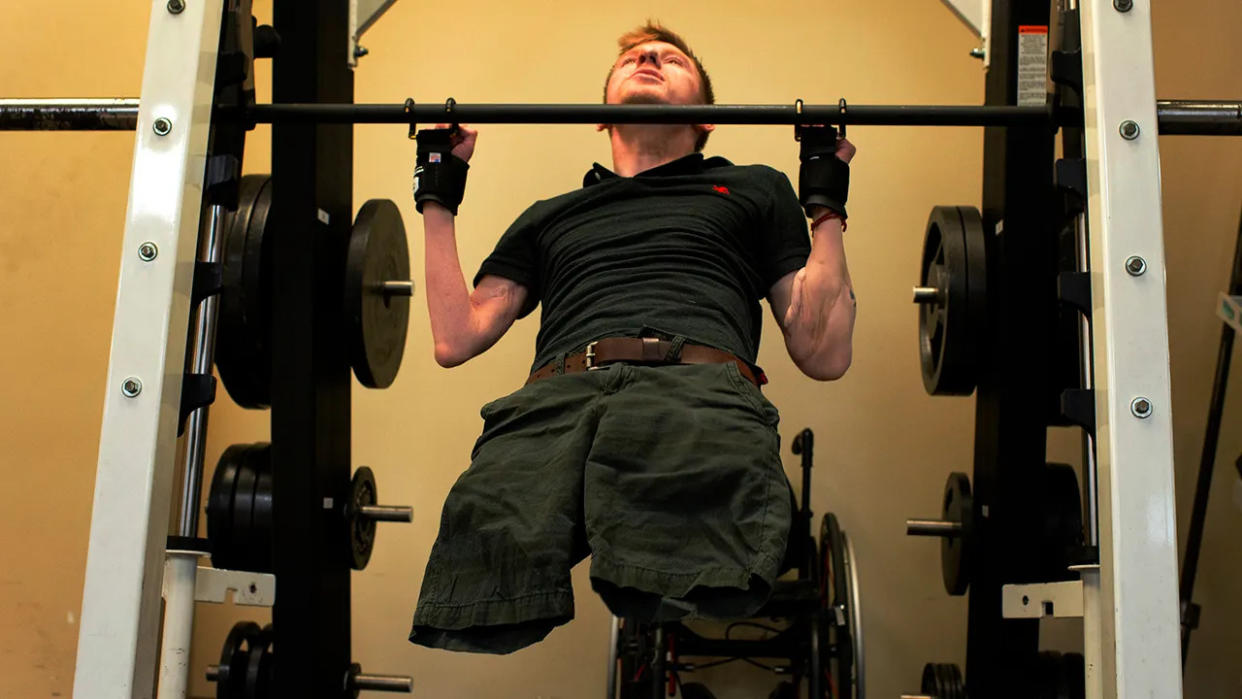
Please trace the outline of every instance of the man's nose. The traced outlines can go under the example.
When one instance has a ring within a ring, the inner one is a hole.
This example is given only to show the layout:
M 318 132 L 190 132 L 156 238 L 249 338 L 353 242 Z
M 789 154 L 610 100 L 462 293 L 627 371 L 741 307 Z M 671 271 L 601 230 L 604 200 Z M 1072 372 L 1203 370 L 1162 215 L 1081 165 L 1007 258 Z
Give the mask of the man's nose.
M 640 52 L 638 59 L 638 63 L 640 68 L 644 61 L 649 60 L 653 65 L 657 67 L 659 66 L 658 54 L 654 49 Z

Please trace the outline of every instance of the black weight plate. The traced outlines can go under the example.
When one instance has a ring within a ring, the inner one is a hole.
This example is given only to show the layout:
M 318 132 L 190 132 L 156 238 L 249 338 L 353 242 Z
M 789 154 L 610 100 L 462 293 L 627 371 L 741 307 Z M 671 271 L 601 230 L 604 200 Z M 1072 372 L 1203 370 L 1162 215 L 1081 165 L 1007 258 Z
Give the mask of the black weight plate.
M 820 561 L 823 571 L 821 578 L 821 604 L 829 616 L 828 637 L 821 640 L 821 650 L 829 653 L 827 667 L 837 690 L 836 696 L 843 699 L 854 697 L 854 672 L 852 614 L 848 592 L 845 541 L 834 513 L 826 513 L 821 520 L 820 539 Z M 842 623 L 838 624 L 836 610 L 840 610 Z
M 942 504 L 941 520 L 962 523 L 962 528 L 959 536 L 941 537 L 942 575 L 945 588 L 950 595 L 964 595 L 969 585 L 974 532 L 973 500 L 969 478 L 965 473 L 955 472 L 949 475 L 946 481 Z
M 347 532 L 350 548 L 350 566 L 356 570 L 364 570 L 369 561 L 373 550 L 377 527 L 376 520 L 359 515 L 361 506 L 377 504 L 377 486 L 373 472 L 369 467 L 363 466 L 358 468 L 352 479 L 349 504 L 346 513 Z
M 968 395 L 974 391 L 976 381 L 977 335 L 983 321 L 986 301 L 986 271 L 981 217 L 973 207 L 938 206 L 933 208 L 926 228 L 920 274 L 920 286 L 937 288 L 940 296 L 936 302 L 919 304 L 919 336 L 920 360 L 925 390 L 932 395 Z
M 345 287 L 345 310 L 351 350 L 351 361 L 358 380 L 365 386 L 372 388 L 386 388 L 392 384 L 402 360 L 408 327 L 410 297 L 384 294 L 383 285 L 386 281 L 410 281 L 408 246 L 399 208 L 391 200 L 369 200 L 361 207 L 350 234 L 346 264 Z
M 965 699 L 965 685 L 960 671 L 955 664 L 941 663 L 927 663 L 923 669 L 920 688 L 920 693 L 940 699 Z
M 219 231 L 223 235 L 221 260 L 223 288 L 219 297 L 215 362 L 227 392 L 238 405 L 248 408 L 267 408 L 270 404 L 271 357 L 270 352 L 271 254 L 271 237 L 266 235 L 271 202 L 271 181 L 269 175 L 245 175 L 240 183 L 238 210 L 224 214 Z
M 1083 516 L 1078 477 L 1072 466 L 1061 463 L 1047 463 L 1044 475 L 1043 496 L 1043 528 L 1041 540 L 1041 577 L 1047 580 L 1062 580 L 1071 579 L 1076 576 L 1068 567 L 1085 542 Z
M 238 472 L 242 465 L 250 445 L 231 445 L 222 453 L 214 472 L 208 497 L 207 510 L 207 537 L 210 543 L 212 564 L 216 567 L 228 569 L 237 556 L 232 547 L 232 510 Z
M 232 532 L 230 549 L 235 555 L 230 555 L 229 560 L 233 565 L 227 567 L 237 570 L 253 570 L 253 562 L 250 558 L 251 539 L 255 534 L 253 530 L 253 507 L 257 477 L 251 456 L 255 445 L 246 445 L 247 447 L 237 474 L 235 492 L 232 511 Z
M 256 443 L 248 454 L 247 460 L 256 477 L 251 514 L 251 535 L 245 543 L 247 550 L 247 560 L 250 566 L 247 570 L 269 573 L 273 571 L 273 539 L 274 533 L 272 507 L 273 502 L 271 454 L 269 443 Z
M 966 249 L 967 291 L 966 299 L 967 323 L 967 335 L 960 349 L 962 353 L 962 362 L 968 369 L 972 389 L 978 378 L 977 367 L 981 354 L 981 345 L 987 317 L 987 286 L 986 241 L 981 214 L 974 206 L 958 206 L 957 210 L 961 218 Z
M 268 624 L 262 628 L 260 633 L 252 644 L 247 655 L 247 663 L 245 675 L 245 699 L 266 699 L 270 696 L 269 691 L 269 680 L 272 657 L 270 648 L 274 638 L 272 625 Z
M 252 622 L 239 622 L 232 627 L 222 647 L 216 686 L 216 699 L 245 699 L 246 670 L 250 651 L 257 644 L 262 632 L 259 626 Z

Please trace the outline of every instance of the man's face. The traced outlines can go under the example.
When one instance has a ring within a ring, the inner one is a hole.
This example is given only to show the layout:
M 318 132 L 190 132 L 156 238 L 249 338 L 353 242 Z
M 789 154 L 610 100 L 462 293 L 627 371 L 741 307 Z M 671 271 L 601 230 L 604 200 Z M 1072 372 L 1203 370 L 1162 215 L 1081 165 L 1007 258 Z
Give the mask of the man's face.
M 703 103 L 701 79 L 693 61 L 684 53 L 673 45 L 658 41 L 650 41 L 635 46 L 618 57 L 607 85 L 606 102 L 610 104 L 698 104 Z

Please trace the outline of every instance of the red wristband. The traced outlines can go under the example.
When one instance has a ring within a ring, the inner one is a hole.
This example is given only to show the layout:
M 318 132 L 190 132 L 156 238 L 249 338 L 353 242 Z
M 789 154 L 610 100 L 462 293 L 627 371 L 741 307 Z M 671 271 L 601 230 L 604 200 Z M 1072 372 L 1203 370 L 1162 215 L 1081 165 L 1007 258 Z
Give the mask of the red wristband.
M 847 224 L 845 219 L 836 211 L 830 211 L 814 220 L 811 226 L 812 231 L 822 223 L 825 221 L 832 219 L 836 219 L 840 220 L 843 232 L 847 231 Z

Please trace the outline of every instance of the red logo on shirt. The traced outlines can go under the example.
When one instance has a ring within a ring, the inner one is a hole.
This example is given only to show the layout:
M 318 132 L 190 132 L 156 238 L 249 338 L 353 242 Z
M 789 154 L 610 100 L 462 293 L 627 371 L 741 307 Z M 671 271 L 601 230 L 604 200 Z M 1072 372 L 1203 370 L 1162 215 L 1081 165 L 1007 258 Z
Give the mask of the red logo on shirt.
M 722 194 L 727 195 L 729 194 L 729 190 L 726 186 L 720 185 L 715 185 L 711 188 L 715 191 Z

